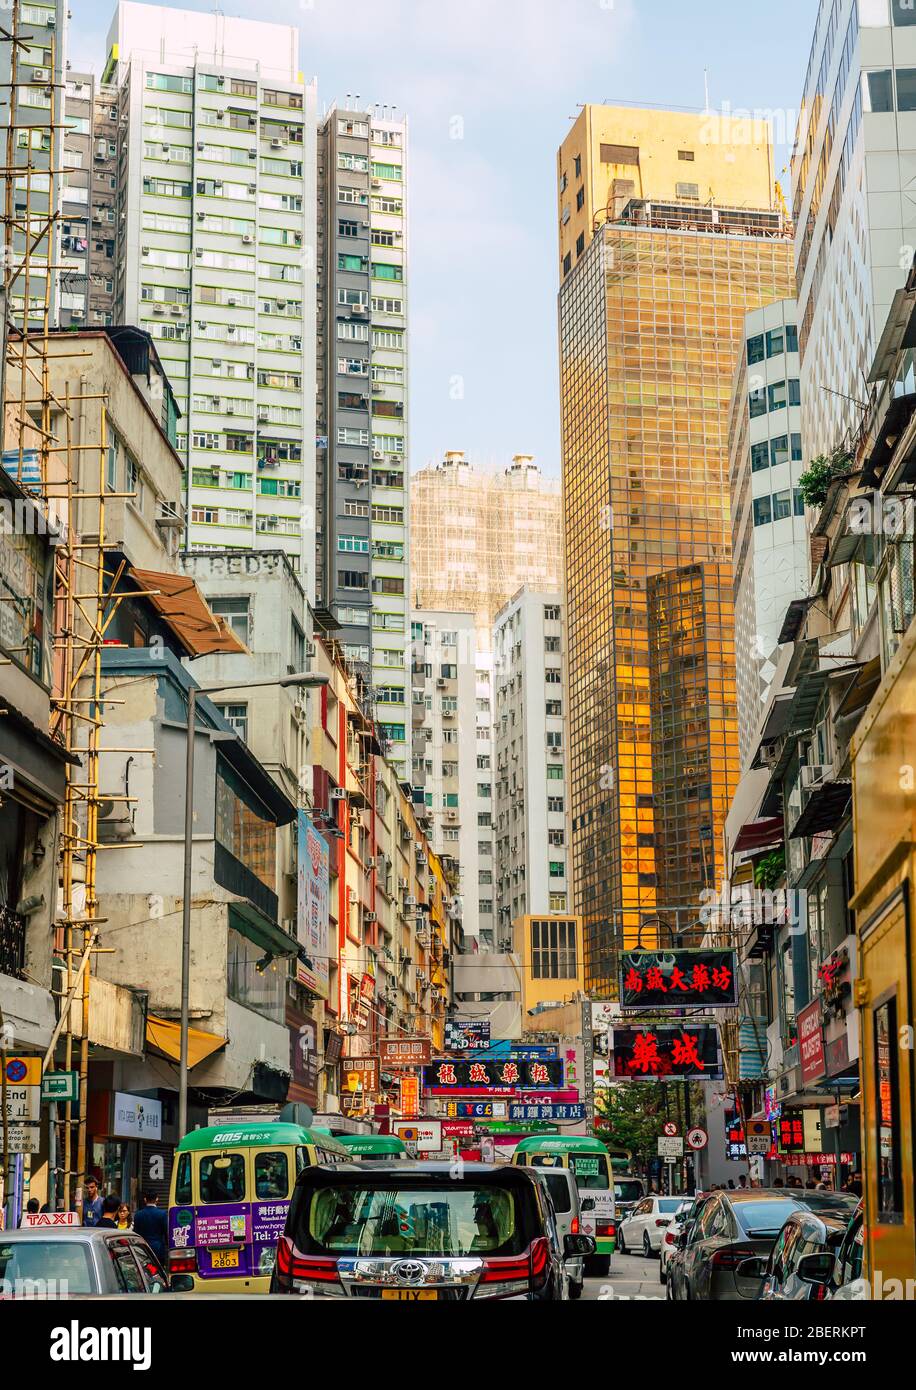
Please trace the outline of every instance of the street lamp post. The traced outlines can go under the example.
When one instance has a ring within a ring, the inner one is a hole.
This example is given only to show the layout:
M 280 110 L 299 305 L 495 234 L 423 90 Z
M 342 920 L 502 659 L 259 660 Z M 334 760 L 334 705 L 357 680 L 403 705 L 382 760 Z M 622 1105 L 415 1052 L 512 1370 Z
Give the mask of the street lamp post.
M 188 1065 L 190 967 L 193 821 L 194 815 L 194 760 L 197 700 L 199 695 L 208 696 L 242 688 L 246 689 L 270 687 L 320 687 L 328 684 L 328 675 L 314 673 L 298 673 L 286 677 L 234 682 L 204 687 L 192 686 L 189 693 L 186 745 L 185 817 L 184 838 L 182 934 L 181 959 L 179 1085 L 179 1111 L 178 1120 L 179 1140 L 187 1134 Z

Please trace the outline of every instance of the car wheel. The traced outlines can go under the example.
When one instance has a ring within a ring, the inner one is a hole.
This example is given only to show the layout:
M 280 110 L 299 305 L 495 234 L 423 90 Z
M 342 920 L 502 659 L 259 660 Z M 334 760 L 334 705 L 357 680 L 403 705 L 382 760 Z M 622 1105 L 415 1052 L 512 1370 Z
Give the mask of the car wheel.
M 585 1275 L 589 1277 L 602 1277 L 608 1275 L 610 1271 L 610 1256 L 606 1255 L 594 1255 L 585 1258 L 584 1269 Z
M 569 1288 L 569 1297 L 571 1301 L 575 1301 L 581 1299 L 584 1289 L 584 1284 L 581 1282 L 571 1282 Z
M 627 1250 L 625 1238 L 622 1226 L 618 1226 L 616 1248 L 620 1254 L 626 1254 Z
M 643 1254 L 645 1258 L 652 1258 L 654 1252 L 653 1252 L 648 1232 L 646 1230 L 643 1235 L 642 1247 L 643 1249 Z
M 668 1281 L 667 1271 L 664 1265 L 661 1265 L 659 1272 L 659 1280 L 662 1285 L 667 1285 Z

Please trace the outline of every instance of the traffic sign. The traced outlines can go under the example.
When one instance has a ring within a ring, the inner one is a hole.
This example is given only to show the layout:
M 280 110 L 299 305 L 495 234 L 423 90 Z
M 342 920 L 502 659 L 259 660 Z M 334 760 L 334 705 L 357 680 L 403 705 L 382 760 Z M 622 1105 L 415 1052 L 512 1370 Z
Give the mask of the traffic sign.
M 683 1139 L 679 1136 L 658 1137 L 658 1156 L 668 1161 L 675 1161 L 683 1156 Z
M 663 1134 L 667 1137 L 673 1137 L 677 1136 L 678 1130 L 676 1122 L 668 1121 L 663 1125 Z
M 688 1146 L 691 1150 L 698 1151 L 704 1149 L 708 1143 L 708 1134 L 706 1130 L 700 1126 L 696 1126 L 687 1131 L 686 1140 Z
M 748 1120 L 745 1125 L 745 1134 L 746 1150 L 748 1154 L 768 1154 L 772 1146 L 772 1132 L 770 1120 Z
M 73 1071 L 46 1073 L 41 1082 L 41 1100 L 48 1102 L 76 1102 L 78 1098 L 78 1073 Z

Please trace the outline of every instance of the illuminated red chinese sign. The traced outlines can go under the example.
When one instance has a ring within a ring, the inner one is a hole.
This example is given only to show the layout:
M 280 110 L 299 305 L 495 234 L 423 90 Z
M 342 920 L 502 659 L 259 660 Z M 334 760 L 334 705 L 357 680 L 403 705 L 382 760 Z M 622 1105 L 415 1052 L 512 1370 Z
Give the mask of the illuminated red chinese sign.
M 650 951 L 628 951 L 621 956 L 620 999 L 623 1009 L 638 1008 L 666 1009 L 708 1006 L 731 1007 L 737 1004 L 737 988 L 735 954 L 733 950 L 678 950 Z
M 508 1094 L 520 1089 L 532 1091 L 553 1090 L 563 1087 L 563 1061 L 557 1058 L 549 1058 L 542 1060 L 514 1060 L 486 1061 L 440 1060 L 423 1067 L 423 1086 L 434 1095 L 487 1091 L 498 1094 Z
M 722 1079 L 722 1071 L 717 1028 L 713 1025 L 675 1027 L 666 1025 L 637 1028 L 613 1028 L 613 1075 L 617 1078 L 643 1079 L 654 1078 L 674 1078 Z

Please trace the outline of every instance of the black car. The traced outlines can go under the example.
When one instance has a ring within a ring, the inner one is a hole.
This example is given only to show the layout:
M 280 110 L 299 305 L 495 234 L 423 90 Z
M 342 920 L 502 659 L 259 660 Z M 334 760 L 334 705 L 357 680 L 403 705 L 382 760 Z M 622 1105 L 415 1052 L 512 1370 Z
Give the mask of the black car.
M 746 1189 L 716 1191 L 704 1201 L 701 1210 L 680 1235 L 684 1245 L 669 1267 L 669 1286 L 671 1299 L 711 1301 L 756 1299 L 760 1289 L 760 1265 L 752 1263 L 755 1257 L 767 1258 L 787 1218 L 802 1210 L 830 1216 L 850 1217 L 856 1199 L 848 1195 L 800 1189 Z
M 469 1299 L 516 1299 L 557 1302 L 568 1296 L 563 1262 L 595 1253 L 593 1237 L 571 1233 L 559 1241 L 551 1204 L 543 1186 L 520 1166 L 473 1163 L 454 1164 L 400 1161 L 372 1166 L 342 1164 L 304 1169 L 297 1178 L 283 1235 L 279 1239 L 271 1293 L 400 1301 L 465 1301 Z
M 823 1300 L 827 1295 L 827 1283 L 832 1278 L 837 1254 L 847 1230 L 849 1220 L 824 1213 L 820 1214 L 801 1209 L 788 1218 L 779 1234 L 767 1260 L 756 1257 L 747 1263 L 759 1267 L 761 1282 L 759 1297 L 764 1301 L 785 1300 Z M 739 1266 L 738 1275 L 749 1273 L 743 1266 Z

